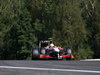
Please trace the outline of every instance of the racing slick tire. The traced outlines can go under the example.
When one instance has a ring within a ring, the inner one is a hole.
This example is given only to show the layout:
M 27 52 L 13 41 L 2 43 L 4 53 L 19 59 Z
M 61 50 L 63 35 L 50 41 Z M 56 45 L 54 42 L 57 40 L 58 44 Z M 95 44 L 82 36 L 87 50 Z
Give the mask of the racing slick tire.
M 34 49 L 33 51 L 32 49 L 32 60 L 38 60 L 39 58 L 39 56 L 40 54 L 38 49 Z
M 72 49 L 69 47 L 65 47 L 65 54 L 70 55 L 70 57 L 63 58 L 63 60 L 72 60 L 73 59 L 72 56 Z
M 41 54 L 45 55 L 46 53 L 45 49 L 43 47 L 40 51 Z

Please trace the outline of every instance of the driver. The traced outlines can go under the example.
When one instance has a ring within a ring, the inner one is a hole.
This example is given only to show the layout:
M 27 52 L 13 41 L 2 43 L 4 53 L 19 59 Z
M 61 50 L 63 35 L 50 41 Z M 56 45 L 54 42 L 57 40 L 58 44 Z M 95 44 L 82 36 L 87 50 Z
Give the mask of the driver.
M 54 44 L 51 40 L 49 46 L 50 48 L 54 48 Z
M 59 52 L 60 50 L 56 47 L 52 41 L 50 41 L 50 43 L 49 48 L 53 48 L 55 50 L 53 51 Z

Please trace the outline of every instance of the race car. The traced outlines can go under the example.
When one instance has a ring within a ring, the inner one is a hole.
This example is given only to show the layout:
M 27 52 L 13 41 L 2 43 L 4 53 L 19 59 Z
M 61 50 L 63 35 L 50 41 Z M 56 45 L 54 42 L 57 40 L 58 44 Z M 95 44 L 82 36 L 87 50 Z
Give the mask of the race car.
M 39 59 L 67 59 L 65 60 L 70 59 L 70 60 L 75 58 L 74 57 L 72 54 L 72 51 L 70 47 L 60 48 L 62 47 L 53 46 L 55 47 L 50 47 L 50 42 L 52 41 L 46 40 L 42 41 L 40 41 L 39 44 L 39 48 L 33 48 L 32 51 L 32 58 L 33 60 L 36 59 L 34 60 Z

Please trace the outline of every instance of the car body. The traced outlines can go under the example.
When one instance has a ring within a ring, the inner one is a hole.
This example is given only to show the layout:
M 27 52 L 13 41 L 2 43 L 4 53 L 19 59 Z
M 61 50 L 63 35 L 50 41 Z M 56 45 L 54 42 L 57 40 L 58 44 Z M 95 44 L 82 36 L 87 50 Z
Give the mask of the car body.
M 57 47 L 57 46 L 51 48 L 48 46 L 50 43 L 50 41 L 48 40 L 44 40 L 46 41 L 40 41 L 39 44 L 39 48 L 34 48 L 32 51 L 32 59 L 72 59 L 75 57 L 72 55 L 72 51 L 71 48 L 66 47 L 66 48 Z

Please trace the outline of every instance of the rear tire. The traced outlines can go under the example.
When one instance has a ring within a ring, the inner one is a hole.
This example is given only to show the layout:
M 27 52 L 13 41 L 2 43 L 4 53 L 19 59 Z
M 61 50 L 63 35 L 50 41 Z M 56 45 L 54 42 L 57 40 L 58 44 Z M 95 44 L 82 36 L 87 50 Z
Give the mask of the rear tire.
M 65 54 L 70 55 L 70 57 L 63 58 L 67 60 L 72 60 L 72 56 L 71 58 L 72 53 L 72 49 L 69 47 L 65 47 Z
M 40 54 L 38 49 L 34 49 L 32 52 L 32 60 L 38 60 L 39 58 L 39 56 Z

